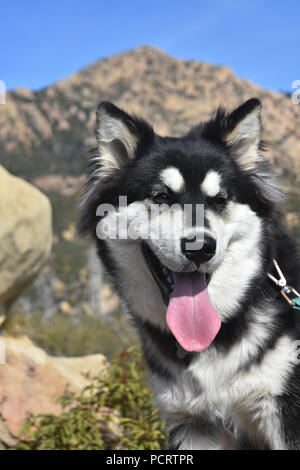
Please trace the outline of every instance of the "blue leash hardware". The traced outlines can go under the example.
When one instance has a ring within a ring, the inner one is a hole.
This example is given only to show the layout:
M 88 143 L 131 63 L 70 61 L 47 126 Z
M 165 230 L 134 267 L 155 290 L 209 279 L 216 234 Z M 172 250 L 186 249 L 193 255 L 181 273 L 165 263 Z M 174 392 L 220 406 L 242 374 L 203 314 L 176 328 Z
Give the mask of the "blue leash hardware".
M 300 297 L 295 297 L 297 298 L 292 299 L 293 304 L 294 302 L 293 308 L 297 310 L 300 310 Z
M 289 305 L 293 308 L 297 310 L 300 310 L 300 294 L 291 286 L 287 285 L 287 282 L 276 260 L 274 258 L 273 262 L 279 276 L 279 279 L 275 278 L 274 276 L 269 273 L 268 272 L 268 277 L 279 287 L 281 288 L 280 292 L 283 297 Z M 291 295 L 296 295 L 296 297 L 294 298 L 290 298 Z

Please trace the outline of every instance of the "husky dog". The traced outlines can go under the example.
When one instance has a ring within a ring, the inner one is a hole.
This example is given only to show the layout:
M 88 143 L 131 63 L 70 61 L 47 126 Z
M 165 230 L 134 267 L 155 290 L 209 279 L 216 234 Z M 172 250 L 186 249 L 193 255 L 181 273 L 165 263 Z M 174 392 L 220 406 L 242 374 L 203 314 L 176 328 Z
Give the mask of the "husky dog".
M 299 290 L 300 266 L 295 244 L 285 230 L 281 195 L 263 153 L 260 100 L 252 98 L 230 113 L 220 108 L 212 119 L 191 129 L 189 133 L 179 138 L 158 136 L 144 120 L 129 115 L 109 102 L 103 102 L 98 105 L 96 129 L 97 148 L 90 162 L 91 169 L 81 202 L 80 231 L 93 234 L 100 258 L 104 263 L 123 302 L 135 322 L 148 366 L 151 386 L 170 435 L 169 449 L 300 449 L 300 369 L 297 351 L 300 340 L 299 311 L 287 302 L 291 290 L 283 297 L 280 290 L 284 283 L 278 285 L 269 278 L 268 273 L 278 279 L 273 260 L 277 262 L 289 285 L 294 287 L 294 298 Z M 124 221 L 128 231 L 127 236 L 102 236 L 115 221 Z M 170 237 L 158 236 L 158 226 L 168 218 L 173 224 Z M 192 207 L 192 218 L 185 224 L 184 206 Z M 198 206 L 203 208 L 200 224 L 195 212 Z M 144 237 L 145 225 L 149 220 L 153 226 Z M 120 196 L 126 196 L 127 205 L 120 204 Z

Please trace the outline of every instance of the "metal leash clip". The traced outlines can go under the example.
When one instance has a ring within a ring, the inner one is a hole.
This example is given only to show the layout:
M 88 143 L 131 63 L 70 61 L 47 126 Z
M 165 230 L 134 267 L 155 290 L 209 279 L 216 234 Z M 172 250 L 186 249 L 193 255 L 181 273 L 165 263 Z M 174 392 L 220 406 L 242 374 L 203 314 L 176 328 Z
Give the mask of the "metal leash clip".
M 292 299 L 288 296 L 292 295 L 297 296 L 295 297 L 300 298 L 300 294 L 291 286 L 287 285 L 287 282 L 276 260 L 274 259 L 273 258 L 274 265 L 278 273 L 279 277 L 279 279 L 275 278 L 272 274 L 268 273 L 268 277 L 278 286 L 281 288 L 280 292 L 281 294 L 289 305 L 298 309 L 298 299 Z

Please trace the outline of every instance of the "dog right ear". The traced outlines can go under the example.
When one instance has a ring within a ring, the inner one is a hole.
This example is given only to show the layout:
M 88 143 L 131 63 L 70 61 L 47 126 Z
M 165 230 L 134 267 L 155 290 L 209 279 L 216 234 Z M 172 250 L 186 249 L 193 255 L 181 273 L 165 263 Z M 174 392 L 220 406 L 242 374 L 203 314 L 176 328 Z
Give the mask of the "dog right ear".
M 154 133 L 152 127 L 143 120 L 129 115 L 125 112 L 109 102 L 102 102 L 97 106 L 96 134 L 98 149 L 98 155 L 93 159 L 96 166 L 96 175 L 101 179 L 106 179 L 112 176 L 126 165 L 140 153 L 144 151 L 146 147 L 150 145 L 154 137 Z
M 154 132 L 151 126 L 147 124 L 144 120 L 131 116 L 111 103 L 109 102 L 102 102 L 97 106 L 96 119 L 96 128 L 97 148 L 92 150 L 92 156 L 89 162 L 90 171 L 80 199 L 80 208 L 81 216 L 77 226 L 79 233 L 88 233 L 92 227 L 96 224 L 96 210 L 100 202 L 102 191 L 113 183 L 113 178 L 135 158 L 136 158 L 149 148 L 154 139 Z

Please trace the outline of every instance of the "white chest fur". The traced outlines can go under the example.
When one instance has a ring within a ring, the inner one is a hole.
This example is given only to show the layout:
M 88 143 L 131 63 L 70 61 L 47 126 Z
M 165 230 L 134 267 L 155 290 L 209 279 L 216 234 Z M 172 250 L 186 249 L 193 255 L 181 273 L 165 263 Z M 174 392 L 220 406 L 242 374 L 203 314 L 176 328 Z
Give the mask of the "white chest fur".
M 243 432 L 247 432 L 248 437 L 254 441 L 265 441 L 271 444 L 272 448 L 284 448 L 280 434 L 280 427 L 276 399 L 283 391 L 289 374 L 293 366 L 293 345 L 290 339 L 284 335 L 277 343 L 276 347 L 265 354 L 261 362 L 245 368 L 237 367 L 243 364 L 243 351 L 247 346 L 245 342 L 240 344 L 223 357 L 214 350 L 205 354 L 200 354 L 198 359 L 191 364 L 187 371 L 181 374 L 173 384 L 162 384 L 161 380 L 153 380 L 153 388 L 160 408 L 171 426 L 180 419 L 184 421 L 191 417 L 195 419 L 204 417 L 212 423 L 225 429 L 229 427 L 236 436 Z M 241 361 L 233 360 L 236 355 L 240 356 Z M 248 343 L 248 354 L 250 348 Z

